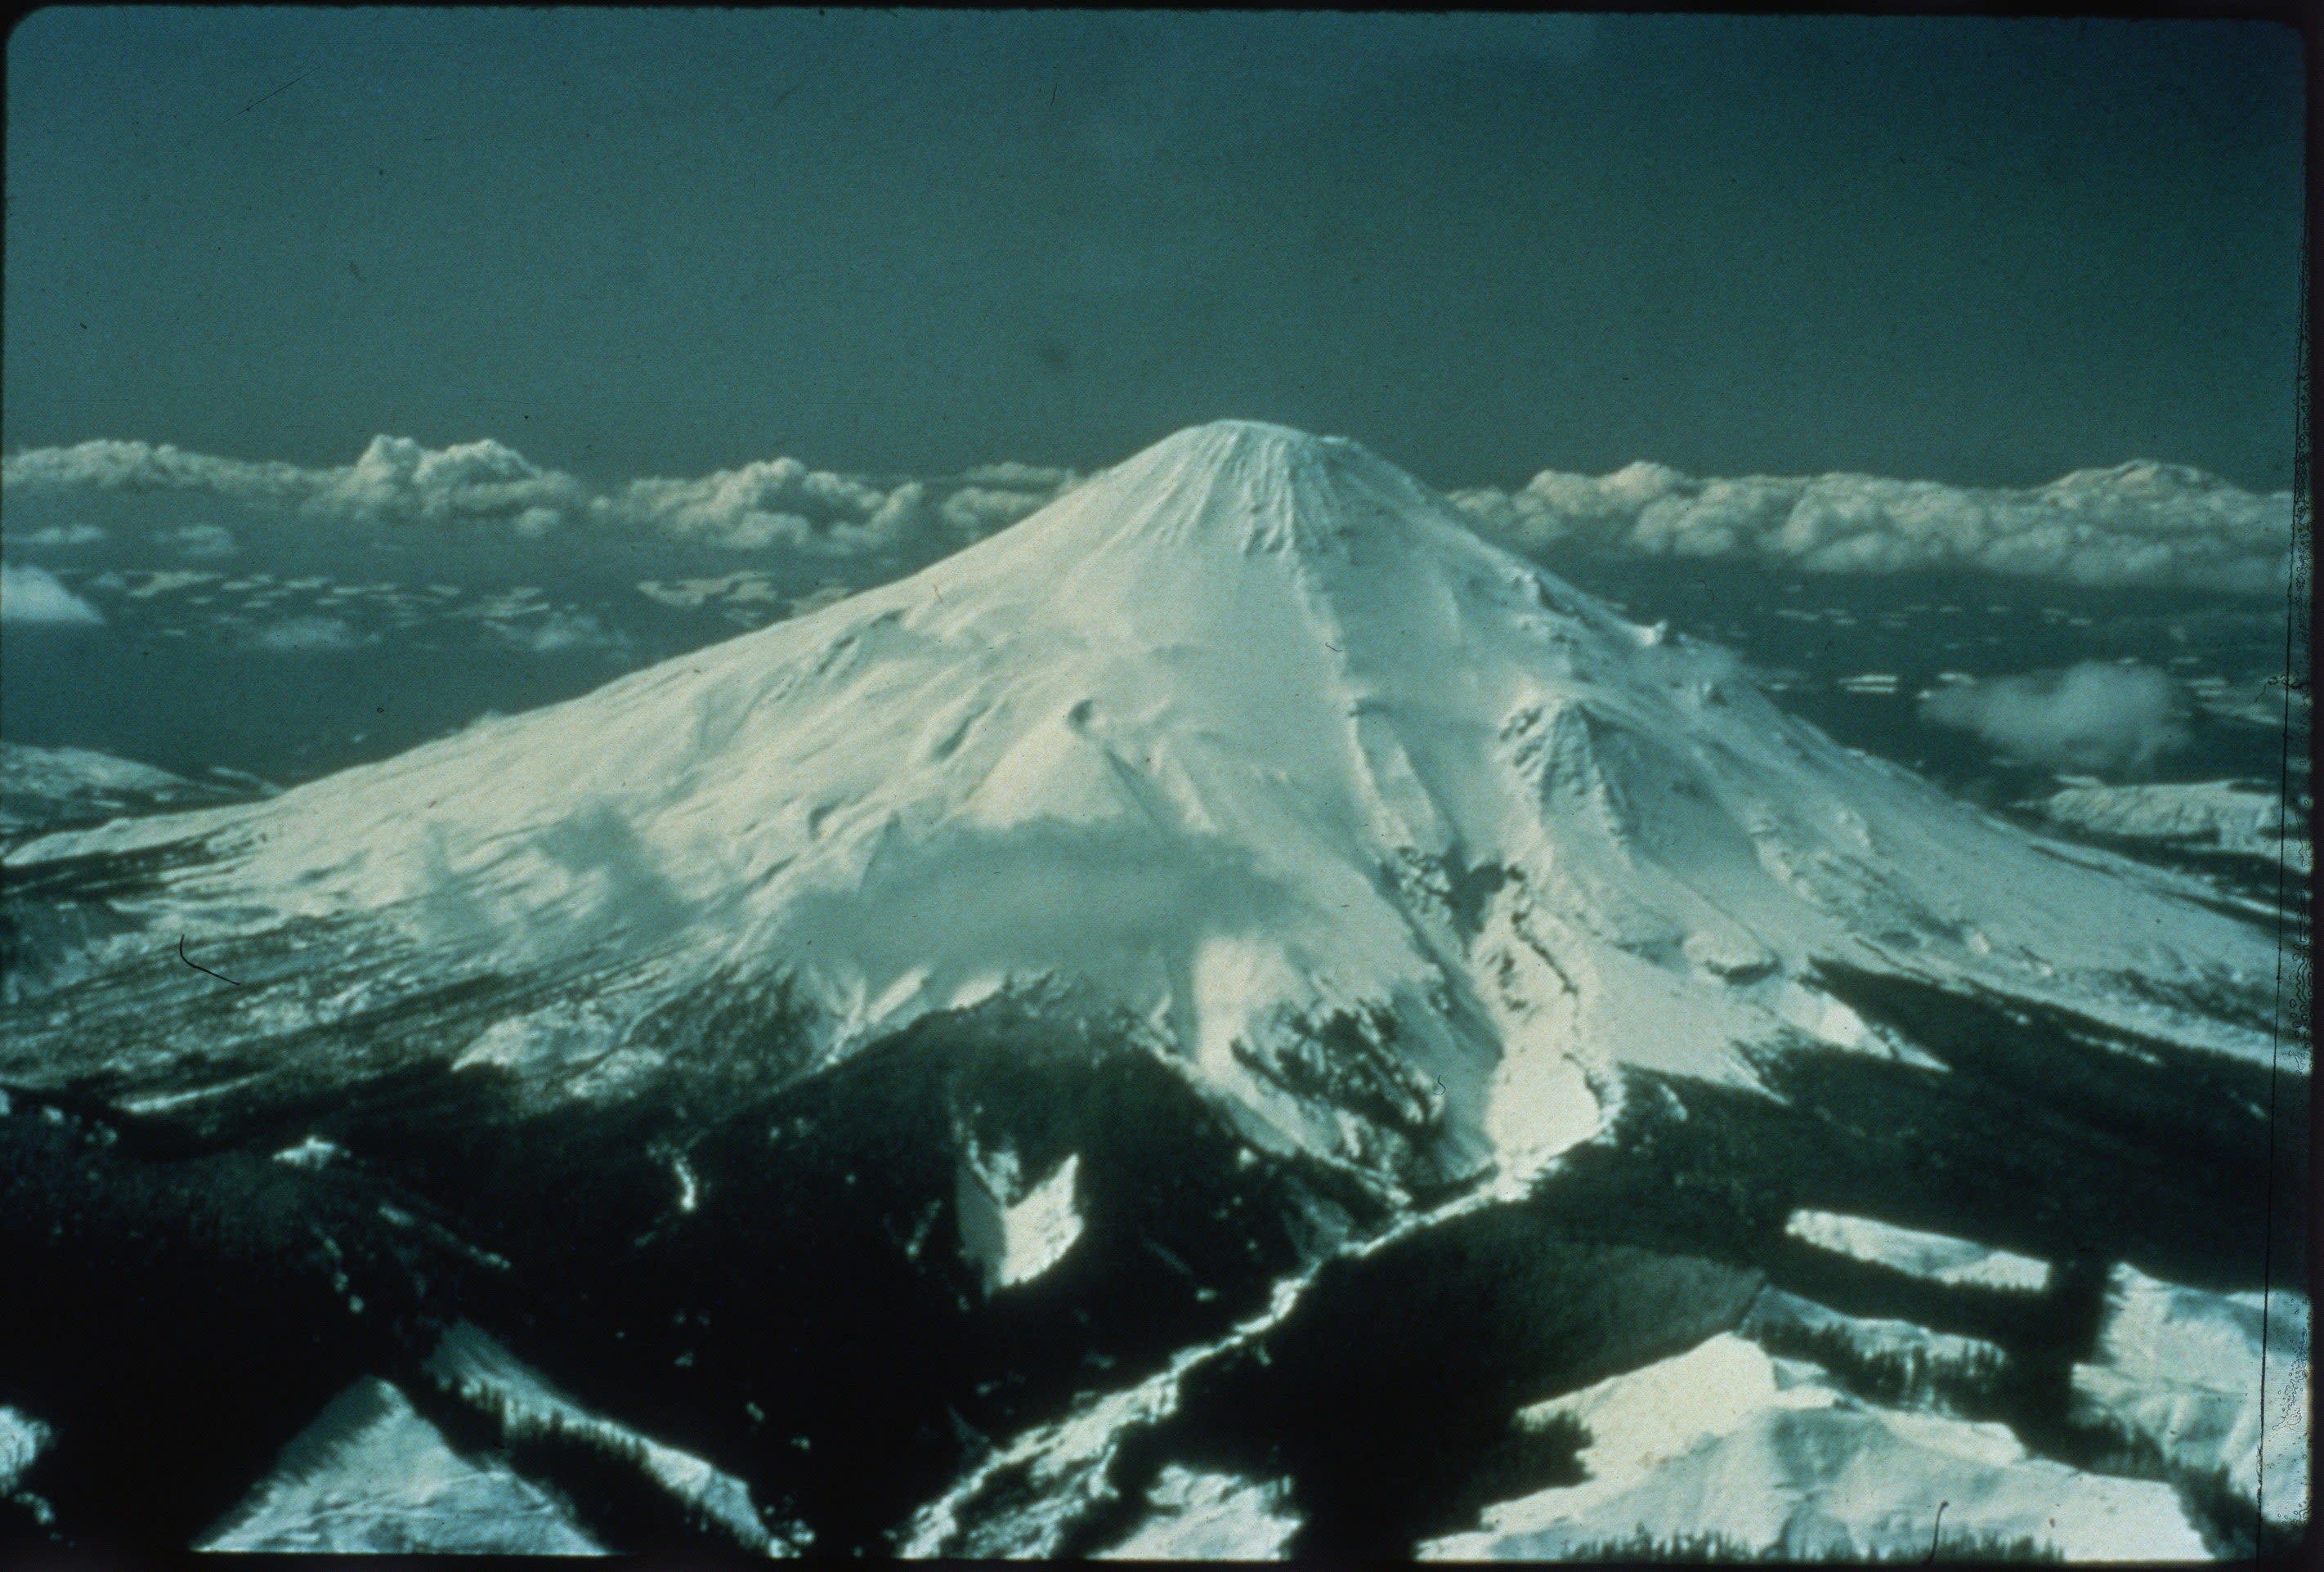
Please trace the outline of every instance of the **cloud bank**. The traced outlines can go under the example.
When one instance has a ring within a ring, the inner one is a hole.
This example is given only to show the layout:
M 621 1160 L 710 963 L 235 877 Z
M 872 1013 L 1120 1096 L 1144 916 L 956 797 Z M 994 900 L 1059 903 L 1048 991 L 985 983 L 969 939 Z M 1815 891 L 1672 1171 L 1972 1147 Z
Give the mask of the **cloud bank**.
M 536 654 L 555 654 L 584 650 L 622 651 L 631 643 L 625 634 L 606 626 L 597 616 L 587 613 L 552 610 L 540 621 L 519 626 L 502 622 L 488 622 L 486 625 L 509 647 Z
M 240 548 L 235 537 L 224 527 L 209 523 L 188 525 L 170 533 L 163 539 L 175 546 L 184 557 L 202 559 L 219 559 L 237 555 Z
M 1546 470 L 1514 494 L 1489 487 L 1455 492 L 1452 498 L 1481 532 L 1523 551 L 1591 550 L 1646 557 L 1750 559 L 1828 573 L 1888 573 L 1914 569 L 1964 569 L 2091 586 L 2173 586 L 2250 594 L 2282 594 L 2287 579 L 2292 512 L 2290 494 L 2254 495 L 2192 467 L 2139 461 L 2107 469 L 2079 471 L 2034 490 L 1979 489 L 1852 475 L 1700 480 L 1663 466 L 1639 463 L 1600 478 Z
M 98 527 L 83 523 L 76 523 L 69 526 L 49 526 L 26 533 L 19 539 L 12 537 L 10 543 L 37 548 L 71 548 L 97 544 L 108 539 L 107 532 Z
M 2187 696 L 2165 672 L 2151 667 L 2083 662 L 2060 675 L 2013 677 L 1937 690 L 1922 701 L 1922 717 L 1930 724 L 1974 732 L 1993 745 L 2028 763 L 2105 775 L 2136 775 L 2189 743 Z
M 1914 569 L 1962 569 L 2091 586 L 2177 586 L 2256 595 L 2283 592 L 2292 522 L 2290 494 L 2254 495 L 2192 467 L 2141 461 L 2072 474 L 2037 489 L 1980 489 L 1854 475 L 1704 479 L 1645 462 L 1598 477 L 1545 470 L 1515 493 L 1489 487 L 1455 491 L 1452 498 L 1481 533 L 1526 553 L 1591 551 L 1645 557 L 1748 559 L 1827 573 L 1888 573 Z M 530 538 L 576 529 L 644 532 L 714 548 L 835 559 L 949 551 L 1012 524 L 1079 483 L 1073 471 L 1012 462 L 987 465 L 952 477 L 881 479 L 816 469 L 791 457 L 760 460 L 693 478 L 650 477 L 604 488 L 538 464 L 493 439 L 429 449 L 407 438 L 380 436 L 353 465 L 330 469 L 224 458 L 144 442 L 105 440 L 25 451 L 0 461 L 0 485 L 30 493 L 198 493 L 325 523 L 357 527 L 493 526 Z
M 41 568 L 0 564 L 0 621 L 21 625 L 88 626 L 103 624 L 105 618 L 92 605 L 72 593 L 51 573 Z
M 350 466 L 327 469 L 226 458 L 137 441 L 100 440 L 19 453 L 0 461 L 0 485 L 29 493 L 197 493 L 327 524 L 365 527 L 486 526 L 532 538 L 588 527 L 656 532 L 678 540 L 745 551 L 773 550 L 836 559 L 956 547 L 1012 522 L 1045 504 L 1078 479 L 1072 472 L 1017 464 L 988 467 L 960 477 L 887 484 L 814 468 L 791 457 L 758 461 L 695 478 L 644 478 L 606 490 L 534 462 L 493 439 L 429 449 L 407 438 L 381 436 Z M 200 544 L 189 538 L 180 542 L 192 555 Z M 232 540 L 219 529 L 213 549 Z

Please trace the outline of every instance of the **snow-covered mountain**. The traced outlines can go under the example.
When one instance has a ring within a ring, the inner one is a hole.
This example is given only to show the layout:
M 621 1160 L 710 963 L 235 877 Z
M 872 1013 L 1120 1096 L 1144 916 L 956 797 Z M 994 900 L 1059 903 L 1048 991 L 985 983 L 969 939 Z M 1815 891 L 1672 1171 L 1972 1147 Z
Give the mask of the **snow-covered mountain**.
M 101 822 L 120 816 L 202 807 L 272 791 L 265 783 L 228 772 L 216 772 L 217 779 L 198 782 L 146 764 L 88 749 L 42 747 L 0 742 L 0 838 Z
M 2194 885 L 2028 837 L 1783 714 L 1720 652 L 1641 627 L 1471 532 L 1445 501 L 1351 441 L 1232 421 L 1179 432 L 1000 534 L 905 580 L 624 678 L 595 692 L 251 804 L 49 837 L 9 855 L 11 885 L 69 902 L 90 869 L 139 867 L 103 887 L 106 917 L 24 969 L 0 1069 L 29 1085 L 168 1058 L 176 1029 L 198 1018 L 206 1057 L 313 1087 L 356 1071 L 332 1030 L 392 1008 L 428 1024 L 401 1051 L 511 1068 L 549 1095 L 603 1093 L 662 1065 L 669 1011 L 686 999 L 778 989 L 804 1046 L 768 1077 L 831 1062 L 926 1015 L 1011 993 L 1116 1013 L 1262 1141 L 1406 1179 L 1525 1175 L 1595 1131 L 1626 1068 L 1751 1086 L 1756 1054 L 1803 1043 L 1907 1055 L 1818 984 L 1832 964 L 2052 1003 L 2232 1053 L 2261 1054 L 2274 956 L 2264 934 L 2185 899 Z M 193 957 L 242 989 L 222 1015 L 211 976 L 152 957 L 183 936 Z M 191 1068 L 158 1096 L 198 1093 Z
M 2274 938 L 2208 883 L 2013 828 L 1783 714 L 1720 652 L 1641 626 L 1474 536 L 1445 503 L 1354 444 L 1240 422 L 1183 432 L 927 572 L 540 709 L 264 800 L 42 833 L 0 859 L 0 1254 L 43 1292 L 0 1297 L 0 1543 L 93 1542 L 134 1518 L 140 1544 L 1018 1555 L 1514 1555 L 1692 1547 L 2238 1554 L 2295 1531 L 2304 1356 L 2304 1047 L 2271 1051 Z

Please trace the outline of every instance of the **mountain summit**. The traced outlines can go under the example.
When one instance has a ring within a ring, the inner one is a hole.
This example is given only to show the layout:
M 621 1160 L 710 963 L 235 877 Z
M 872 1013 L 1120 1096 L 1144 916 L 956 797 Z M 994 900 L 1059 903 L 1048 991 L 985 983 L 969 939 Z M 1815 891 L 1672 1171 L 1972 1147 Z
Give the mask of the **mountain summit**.
M 1228 547 L 1245 553 L 1325 551 L 1342 554 L 1368 531 L 1412 530 L 1416 520 L 1434 517 L 1433 500 L 1415 480 L 1347 439 L 1320 439 L 1287 427 L 1230 420 L 1179 431 L 1103 476 L 1110 504 L 1058 514 L 1033 532 L 1049 550 Z
M 604 1096 L 683 1058 L 767 1080 L 811 1073 L 927 1016 L 997 997 L 1111 1020 L 1232 1114 L 1250 1140 L 1407 1180 L 1527 1172 L 1597 1129 L 1630 1066 L 1751 1087 L 1759 1056 L 1802 1044 L 1907 1056 L 1819 985 L 1831 965 L 2051 1003 L 2233 1052 L 2265 1053 L 2257 1011 L 2275 958 L 2265 935 L 2195 903 L 2193 885 L 2026 836 L 1777 710 L 1723 652 L 1641 626 L 1473 533 L 1443 498 L 1354 443 L 1248 421 L 1183 430 L 954 558 L 820 611 L 639 671 L 581 698 L 504 720 L 252 804 L 47 837 L 10 856 L 11 884 L 56 907 L 26 942 L 0 1072 L 30 1086 L 104 1071 L 173 1101 L 283 1079 L 310 1091 L 405 1059 L 503 1067 L 545 1097 Z M 192 957 L 240 985 L 232 995 L 168 953 L 182 936 Z

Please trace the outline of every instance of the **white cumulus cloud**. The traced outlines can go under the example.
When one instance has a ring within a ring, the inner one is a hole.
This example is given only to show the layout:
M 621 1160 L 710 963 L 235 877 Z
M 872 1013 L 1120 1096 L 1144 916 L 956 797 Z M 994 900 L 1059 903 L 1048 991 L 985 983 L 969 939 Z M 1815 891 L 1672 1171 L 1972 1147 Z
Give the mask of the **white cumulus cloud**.
M 981 537 L 1039 508 L 1078 479 L 1071 471 L 1013 463 L 988 466 L 953 479 L 883 482 L 814 468 L 791 457 L 760 460 L 693 478 L 642 477 L 605 491 L 489 439 L 431 449 L 408 438 L 380 436 L 348 467 L 320 468 L 223 458 L 143 442 L 106 440 L 23 452 L 0 461 L 0 485 L 36 493 L 197 492 L 323 522 L 352 526 L 497 525 L 530 537 L 582 525 L 654 531 L 679 540 L 742 550 L 779 550 L 834 559 L 942 548 Z
M 534 653 L 545 654 L 587 649 L 618 649 L 628 645 L 627 636 L 608 627 L 593 614 L 553 610 L 540 621 L 521 625 L 495 621 L 487 624 L 509 646 Z
M 249 646 L 263 652 L 289 654 L 342 652 L 377 643 L 377 635 L 362 635 L 344 618 L 309 615 L 287 619 L 257 631 L 251 638 Z
M 301 511 L 314 516 L 388 523 L 491 522 L 508 523 L 526 533 L 545 532 L 589 504 L 589 490 L 575 477 L 535 465 L 512 448 L 490 439 L 429 450 L 409 438 L 376 437 L 355 464 L 346 469 L 316 472 L 317 486 L 300 504 Z
M 182 556 L 200 559 L 218 559 L 237 555 L 241 548 L 235 536 L 225 527 L 211 523 L 200 523 L 187 526 L 171 532 L 161 538 L 176 546 Z
M 11 539 L 10 544 L 38 548 L 68 548 L 99 543 L 107 539 L 107 532 L 97 526 L 83 523 L 75 523 L 69 526 L 48 526 Z
M 712 602 L 776 604 L 779 598 L 770 575 L 750 570 L 742 570 L 728 574 L 689 579 L 641 581 L 636 587 L 640 592 L 659 604 L 680 609 L 694 609 Z
M 1072 486 L 1080 477 L 1071 469 L 1031 465 L 1012 460 L 971 468 L 961 478 L 969 484 L 997 487 L 1020 493 L 1056 495 Z
M 604 503 L 604 511 L 613 518 L 654 528 L 677 536 L 747 549 L 781 544 L 809 552 L 841 552 L 850 549 L 888 497 L 880 488 L 836 474 L 813 470 L 795 458 L 756 462 L 696 479 L 645 479 L 632 482 Z
M 2089 585 L 2177 585 L 2256 594 L 2279 592 L 2286 581 L 2292 510 L 2289 493 L 2255 495 L 2189 467 L 2143 461 L 2070 475 L 2037 489 L 1982 489 L 1856 475 L 1701 478 L 1645 462 L 1598 477 L 1545 470 L 1517 492 L 1485 487 L 1452 494 L 1480 531 L 1523 550 L 1565 549 L 1666 557 L 1752 559 L 1832 573 L 1886 573 L 1909 569 L 1969 569 Z M 23 452 L 0 460 L 0 485 L 35 492 L 201 492 L 321 522 L 355 525 L 492 524 L 532 536 L 583 524 L 645 529 L 706 545 L 834 558 L 946 549 L 1005 528 L 1080 483 L 1074 471 L 1012 462 L 982 466 L 955 477 L 889 482 L 813 468 L 791 457 L 755 461 L 694 478 L 640 478 L 606 491 L 489 439 L 430 449 L 408 438 L 380 436 L 353 465 L 330 469 L 225 458 L 143 442 L 105 440 Z
M 65 448 L 32 449 L 0 459 L 0 485 L 53 491 L 92 490 L 101 492 L 193 491 L 294 505 L 312 490 L 318 472 L 281 462 L 254 462 L 187 452 L 170 445 L 100 439 Z
M 2189 744 L 2187 696 L 2165 672 L 2153 667 L 2083 662 L 2061 674 L 2018 676 L 1939 689 L 1922 700 L 1922 717 L 1931 724 L 1973 732 L 2003 751 L 2030 763 L 2101 774 L 2137 774 Z
M 1516 493 L 1484 487 L 1452 494 L 1480 532 L 1526 551 L 1563 549 L 1660 557 L 1751 559 L 1829 573 L 1886 573 L 1913 569 L 1966 569 L 2093 586 L 2168 585 L 2257 594 L 2283 592 L 2292 519 L 2290 494 L 2255 495 L 2192 467 L 2141 461 L 2106 469 L 2079 471 L 2037 489 L 1983 489 L 1843 474 L 1810 477 L 1696 478 L 1663 466 L 1638 462 L 1603 477 L 1545 471 Z
M 26 625 L 99 625 L 106 620 L 95 606 L 70 591 L 51 571 L 39 568 L 0 564 L 0 621 Z

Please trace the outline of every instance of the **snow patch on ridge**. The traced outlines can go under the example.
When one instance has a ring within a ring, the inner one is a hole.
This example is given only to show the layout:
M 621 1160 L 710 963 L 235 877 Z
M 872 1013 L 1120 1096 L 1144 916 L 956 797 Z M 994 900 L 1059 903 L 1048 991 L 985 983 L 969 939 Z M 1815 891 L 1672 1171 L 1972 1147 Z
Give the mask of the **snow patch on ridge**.
M 1163 1370 L 1132 1387 L 1079 1400 L 1066 1416 L 1027 1431 L 976 1465 L 936 1500 L 918 1510 L 897 1534 L 898 1555 L 903 1558 L 1031 1558 L 1054 1556 L 1073 1529 L 1094 1508 L 1119 1497 L 1107 1474 L 1128 1438 L 1165 1421 L 1178 1410 L 1184 1378 L 1197 1366 L 1257 1340 L 1287 1316 L 1312 1278 L 1303 1275 L 1278 1281 L 1267 1308 L 1216 1342 L 1180 1349 Z M 1017 1503 L 992 1512 L 995 1498 Z
M 1256 1483 L 1228 1474 L 1194 1472 L 1174 1464 L 1166 1466 L 1147 1493 L 1149 1515 L 1122 1540 L 1093 1554 L 1099 1559 L 1204 1560 L 1269 1560 L 1285 1558 L 1290 1540 L 1301 1525 L 1301 1519 L 1288 1508 L 1288 1481 Z
M 322 1169 L 345 1155 L 344 1149 L 334 1142 L 310 1133 L 299 1143 L 274 1152 L 272 1161 L 292 1166 L 311 1169 Z
M 512 1440 L 561 1436 L 578 1439 L 634 1464 L 650 1481 L 679 1501 L 746 1551 L 778 1557 L 798 1553 L 788 1539 L 770 1532 L 761 1519 L 747 1483 L 696 1456 L 651 1440 L 576 1403 L 473 1324 L 462 1319 L 447 1332 L 424 1366 L 429 1375 L 462 1399 L 496 1417 L 504 1437 Z
M 1785 1234 L 1808 1244 L 1950 1287 L 1969 1287 L 2035 1294 L 2047 1290 L 2052 1274 L 2048 1262 L 1946 1235 L 1913 1230 L 1868 1218 L 1810 1210 L 1798 1210 L 1786 1220 Z
M 1199 1367 L 1259 1345 L 1288 1318 L 1316 1277 L 1314 1267 L 1276 1281 L 1266 1307 L 1213 1342 L 1180 1348 L 1166 1367 L 1132 1387 L 1082 1397 L 1063 1418 L 1033 1427 L 983 1457 L 896 1532 L 897 1555 L 903 1558 L 1033 1558 L 1053 1557 L 1093 1512 L 1120 1499 L 1109 1471 L 1131 1438 L 1162 1426 L 1178 1412 L 1187 1376 Z M 1500 1202 L 1491 1189 L 1480 1188 L 1426 1212 L 1404 1214 L 1379 1234 L 1339 1247 L 1330 1259 L 1356 1262 L 1394 1248 L 1415 1234 Z
M 1047 1179 L 1019 1191 L 1017 1159 L 1012 1151 L 988 1156 L 973 1151 L 962 1155 L 956 1187 L 956 1204 L 964 1253 L 982 1269 L 987 1294 L 1036 1280 L 1063 1260 L 1084 1233 L 1084 1224 L 1075 1204 L 1079 1154 L 1068 1155 Z
M 198 1551 L 450 1554 L 601 1555 L 607 1551 L 573 1521 L 564 1506 L 495 1457 L 468 1458 L 456 1453 L 438 1429 L 416 1411 L 401 1391 L 386 1382 L 367 1376 L 339 1395 L 284 1450 L 278 1464 L 220 1523 L 193 1545 Z

